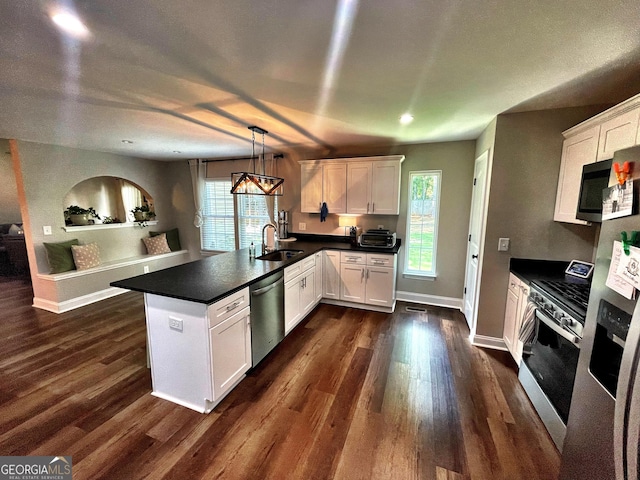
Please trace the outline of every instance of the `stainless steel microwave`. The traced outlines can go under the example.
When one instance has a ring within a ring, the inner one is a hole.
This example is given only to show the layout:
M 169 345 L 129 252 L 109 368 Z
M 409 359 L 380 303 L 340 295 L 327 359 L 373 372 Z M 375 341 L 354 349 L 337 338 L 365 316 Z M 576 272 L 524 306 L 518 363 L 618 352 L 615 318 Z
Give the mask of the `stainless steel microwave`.
M 575 218 L 592 222 L 602 222 L 603 190 L 608 187 L 612 163 L 611 159 L 589 164 L 583 166 L 577 210 Z

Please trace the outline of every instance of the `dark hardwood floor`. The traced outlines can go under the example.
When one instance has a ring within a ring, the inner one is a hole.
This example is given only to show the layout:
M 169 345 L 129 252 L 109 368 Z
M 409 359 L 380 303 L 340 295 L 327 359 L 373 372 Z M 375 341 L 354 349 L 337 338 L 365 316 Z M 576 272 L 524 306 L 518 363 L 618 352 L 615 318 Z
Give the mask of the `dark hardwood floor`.
M 73 455 L 73 479 L 344 479 L 529 480 L 558 478 L 559 456 L 518 382 L 509 354 L 472 347 L 468 340 L 468 330 L 460 311 L 429 307 L 425 313 L 407 312 L 401 302 L 393 316 L 322 304 L 277 347 L 210 415 L 204 415 L 151 396 L 150 372 L 146 367 L 144 311 L 142 294 L 129 293 L 57 316 L 31 307 L 31 285 L 22 279 L 0 279 L 3 342 L 0 347 L 0 455 Z

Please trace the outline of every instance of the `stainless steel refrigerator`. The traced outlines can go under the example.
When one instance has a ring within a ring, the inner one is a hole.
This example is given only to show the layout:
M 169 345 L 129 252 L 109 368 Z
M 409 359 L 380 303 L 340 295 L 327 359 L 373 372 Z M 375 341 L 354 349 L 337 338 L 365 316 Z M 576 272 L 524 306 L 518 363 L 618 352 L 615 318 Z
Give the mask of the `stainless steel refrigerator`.
M 640 478 L 638 469 L 640 422 L 640 304 L 633 299 L 628 299 L 605 284 L 612 258 L 614 240 L 621 240 L 621 232 L 640 231 L 640 216 L 633 215 L 605 221 L 601 224 L 592 283 L 584 331 L 563 451 L 560 475 L 560 480 L 636 480 Z M 634 161 L 636 170 L 635 181 L 640 183 L 640 146 L 616 152 L 613 162 Z M 615 175 L 612 171 L 610 185 L 615 182 Z M 635 203 L 640 202 L 636 192 Z

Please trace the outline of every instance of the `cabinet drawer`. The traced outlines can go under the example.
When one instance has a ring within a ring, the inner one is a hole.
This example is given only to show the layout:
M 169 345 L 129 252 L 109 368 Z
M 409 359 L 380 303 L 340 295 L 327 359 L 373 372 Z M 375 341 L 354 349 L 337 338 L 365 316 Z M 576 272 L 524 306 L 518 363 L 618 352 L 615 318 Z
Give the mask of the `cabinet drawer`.
M 388 267 L 393 267 L 394 263 L 394 255 L 384 255 L 368 253 L 367 256 L 367 266 Z
M 208 320 L 209 328 L 211 328 L 250 305 L 249 294 L 249 288 L 247 287 L 213 304 L 208 307 Z
M 311 256 L 299 261 L 294 264 L 289 266 L 284 269 L 284 281 L 285 283 L 289 281 L 297 276 L 303 272 L 315 266 L 316 264 L 315 255 Z
M 514 274 L 510 273 L 508 289 L 517 297 L 515 298 L 519 298 L 521 290 L 521 281 Z
M 366 265 L 366 253 L 348 252 L 341 252 L 341 264 L 347 264 Z

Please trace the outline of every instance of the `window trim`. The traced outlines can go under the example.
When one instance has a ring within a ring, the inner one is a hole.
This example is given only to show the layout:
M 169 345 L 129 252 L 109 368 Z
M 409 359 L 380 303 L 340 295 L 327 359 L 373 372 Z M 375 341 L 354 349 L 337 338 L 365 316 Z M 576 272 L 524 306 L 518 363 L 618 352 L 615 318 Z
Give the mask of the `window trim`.
M 435 279 L 437 276 L 437 251 L 438 235 L 440 215 L 440 204 L 442 187 L 442 170 L 437 170 L 422 170 L 410 171 L 408 176 L 407 191 L 407 200 L 408 198 L 406 217 L 406 245 L 404 257 L 403 274 L 403 278 L 428 279 Z M 409 269 L 410 242 L 412 198 L 411 182 L 412 184 L 412 177 L 422 175 L 432 175 L 437 177 L 436 185 L 434 191 L 434 207 L 435 217 L 433 231 L 432 266 L 432 271 L 421 271 Z

